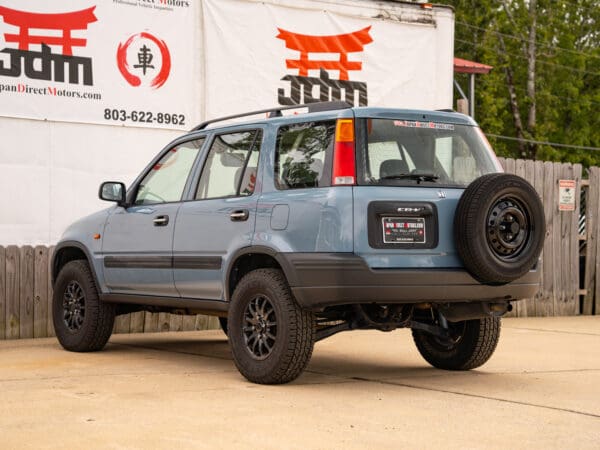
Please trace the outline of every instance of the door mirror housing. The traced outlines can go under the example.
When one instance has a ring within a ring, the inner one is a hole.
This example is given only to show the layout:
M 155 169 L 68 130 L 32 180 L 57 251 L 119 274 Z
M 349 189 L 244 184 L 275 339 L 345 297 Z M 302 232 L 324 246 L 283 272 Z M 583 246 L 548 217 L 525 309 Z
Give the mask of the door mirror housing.
M 99 190 L 99 198 L 107 201 L 116 202 L 120 206 L 126 206 L 126 188 L 123 182 L 119 182 L 108 181 L 102 183 Z

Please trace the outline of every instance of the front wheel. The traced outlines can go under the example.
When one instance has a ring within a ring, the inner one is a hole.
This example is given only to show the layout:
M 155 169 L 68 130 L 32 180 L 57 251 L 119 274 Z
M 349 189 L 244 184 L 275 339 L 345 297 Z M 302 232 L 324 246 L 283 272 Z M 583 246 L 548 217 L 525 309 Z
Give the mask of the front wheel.
M 235 363 L 240 373 L 250 381 L 261 384 L 280 384 L 289 382 L 295 379 L 303 372 L 311 357 L 316 335 L 316 328 L 314 314 L 301 308 L 294 299 L 283 273 L 275 269 L 257 269 L 244 276 L 239 283 L 233 294 L 227 322 L 228 326 L 228 335 Z
M 500 318 L 495 317 L 457 322 L 448 322 L 449 338 L 441 338 L 421 330 L 413 329 L 412 333 L 417 349 L 426 361 L 436 368 L 448 370 L 467 370 L 476 368 L 487 362 L 495 350 L 500 336 Z
M 56 335 L 61 345 L 67 350 L 81 352 L 98 351 L 104 347 L 112 332 L 115 316 L 115 309 L 114 305 L 100 301 L 93 275 L 87 262 L 83 260 L 75 260 L 67 263 L 61 270 L 55 283 L 53 297 L 53 321 Z

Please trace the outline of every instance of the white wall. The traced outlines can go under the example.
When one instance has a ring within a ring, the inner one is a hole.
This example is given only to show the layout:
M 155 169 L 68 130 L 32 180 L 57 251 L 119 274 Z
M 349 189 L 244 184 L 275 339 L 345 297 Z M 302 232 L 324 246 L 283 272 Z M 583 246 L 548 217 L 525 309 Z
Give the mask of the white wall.
M 31 245 L 56 243 L 64 229 L 75 219 L 111 205 L 98 199 L 97 191 L 101 182 L 108 180 L 123 181 L 128 185 L 158 151 L 182 132 L 178 131 L 53 122 L 0 117 L 0 212 L 0 245 Z

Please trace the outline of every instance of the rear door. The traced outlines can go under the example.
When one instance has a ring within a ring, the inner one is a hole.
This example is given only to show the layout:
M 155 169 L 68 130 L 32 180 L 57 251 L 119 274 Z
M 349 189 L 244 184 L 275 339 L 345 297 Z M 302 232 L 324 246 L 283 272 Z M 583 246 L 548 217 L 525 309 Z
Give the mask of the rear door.
M 359 124 L 358 176 L 359 184 L 354 190 L 354 232 L 355 252 L 363 257 L 371 268 L 457 268 L 462 266 L 454 245 L 453 228 L 455 209 L 465 187 L 472 181 L 483 174 L 497 171 L 492 158 L 474 126 L 442 122 L 443 118 L 436 116 L 429 118 L 423 115 L 416 120 L 389 117 L 363 119 Z
M 233 253 L 240 248 L 251 245 L 256 217 L 257 194 L 256 188 L 260 174 L 259 157 L 263 136 L 263 130 L 259 128 L 250 129 L 246 128 L 215 134 L 212 138 L 206 159 L 202 167 L 199 180 L 194 187 L 192 198 L 182 204 L 177 217 L 173 246 L 173 255 L 175 287 L 181 297 L 217 300 L 223 299 L 224 270 Z
M 148 170 L 137 186 L 132 205 L 127 208 L 116 207 L 107 222 L 102 239 L 103 243 L 104 273 L 106 283 L 111 292 L 142 295 L 177 296 L 172 274 L 172 250 L 175 221 L 192 167 L 204 142 L 204 137 L 180 143 L 167 150 Z

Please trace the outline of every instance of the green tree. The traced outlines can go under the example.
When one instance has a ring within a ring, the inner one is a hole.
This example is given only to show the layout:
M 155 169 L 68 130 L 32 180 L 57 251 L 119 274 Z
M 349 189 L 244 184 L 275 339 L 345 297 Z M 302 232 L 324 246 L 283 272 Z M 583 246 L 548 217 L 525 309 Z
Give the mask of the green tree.
M 490 74 L 477 76 L 476 112 L 477 119 L 487 133 L 515 138 L 523 140 L 490 139 L 499 154 L 504 156 L 575 162 L 580 162 L 587 166 L 600 164 L 600 151 L 565 148 L 526 142 L 531 140 L 600 148 L 600 20 L 600 0 L 561 1 L 557 0 L 457 0 L 446 2 L 454 6 L 456 12 L 455 55 L 494 66 Z M 466 86 L 466 79 L 457 74 L 457 80 Z

